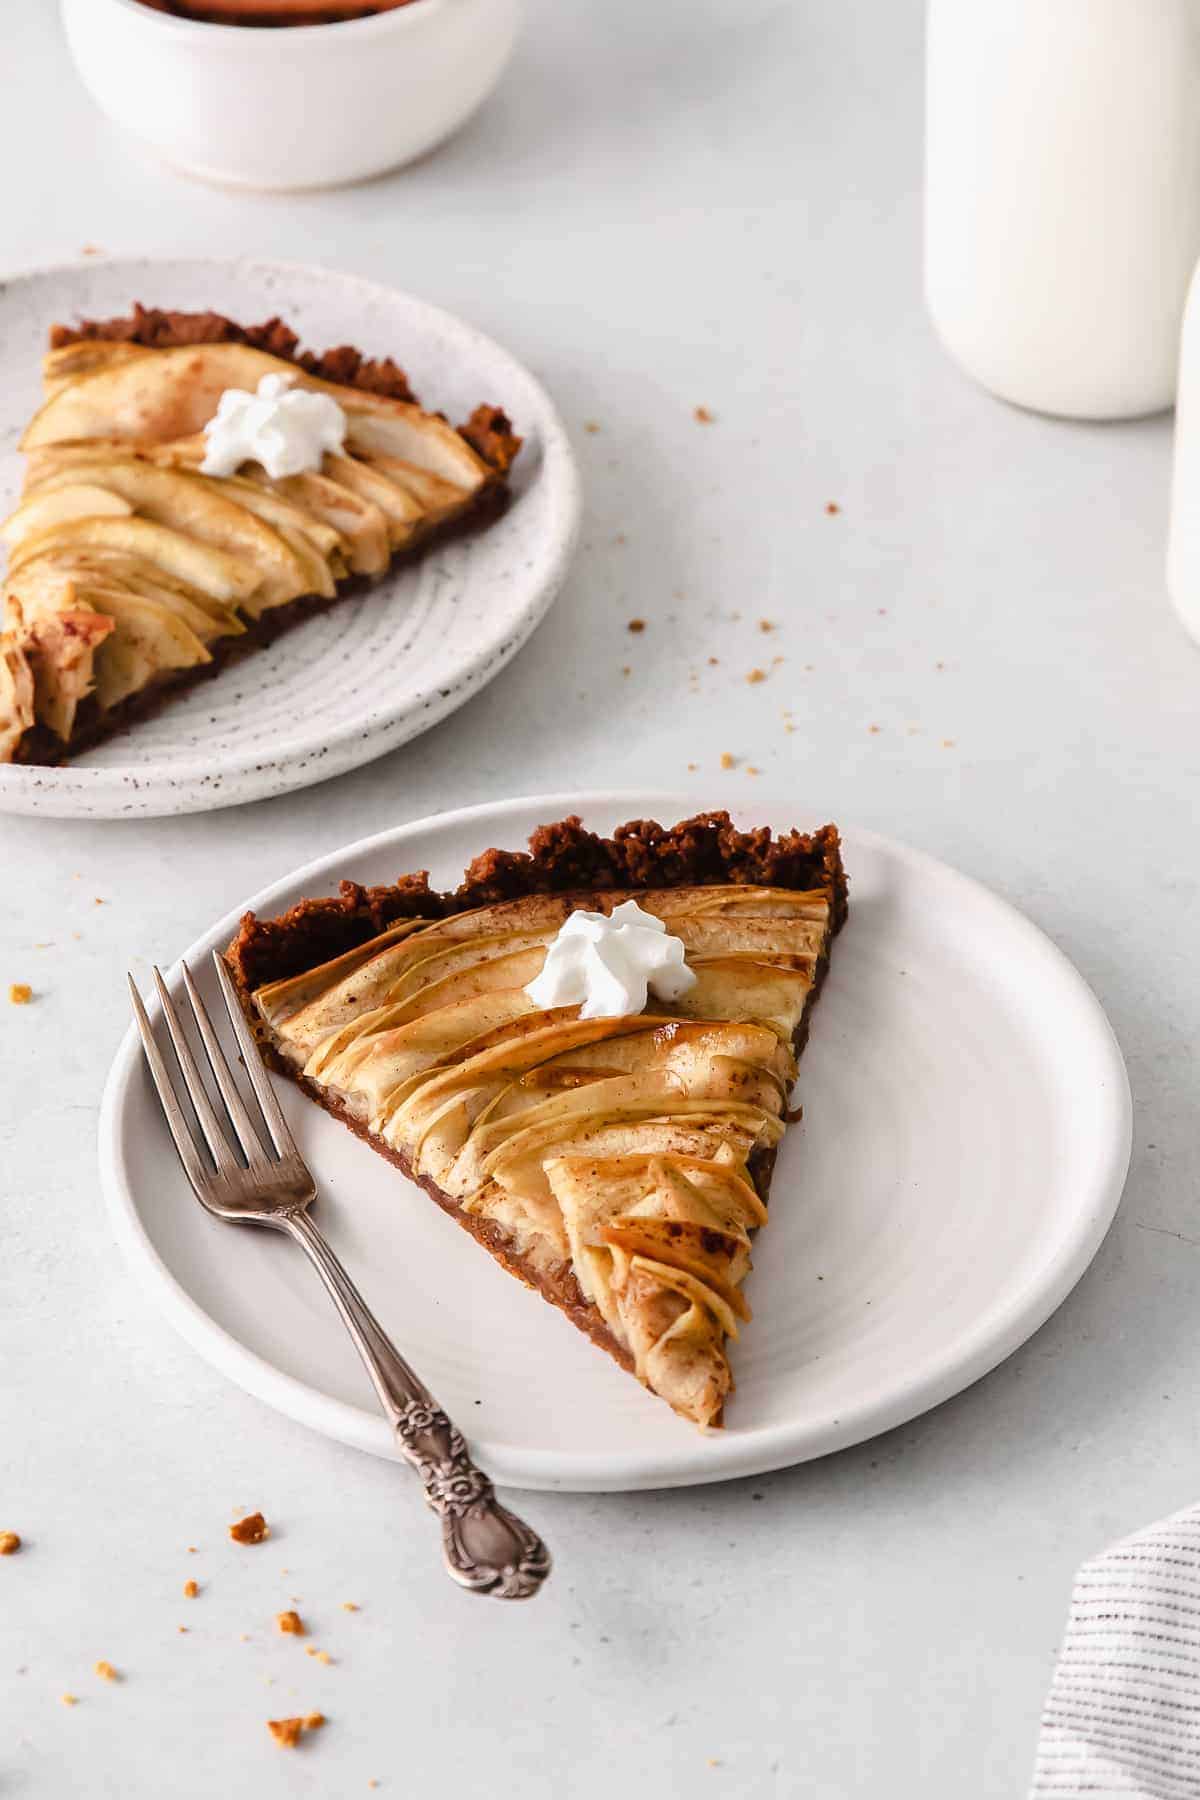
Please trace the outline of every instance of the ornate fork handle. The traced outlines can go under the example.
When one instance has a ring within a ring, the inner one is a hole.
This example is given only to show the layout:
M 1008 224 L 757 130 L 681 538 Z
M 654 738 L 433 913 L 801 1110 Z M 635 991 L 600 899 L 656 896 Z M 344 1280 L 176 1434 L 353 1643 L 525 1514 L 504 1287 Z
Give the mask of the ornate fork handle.
M 519 1599 L 535 1595 L 551 1568 L 550 1554 L 536 1532 L 497 1501 L 490 1479 L 472 1462 L 463 1437 L 383 1331 L 329 1245 L 305 1211 L 299 1210 L 281 1217 L 280 1224 L 304 1250 L 324 1282 L 364 1362 L 380 1400 L 395 1429 L 403 1455 L 422 1478 L 428 1506 L 441 1518 L 444 1558 L 449 1574 L 463 1587 L 500 1598 Z

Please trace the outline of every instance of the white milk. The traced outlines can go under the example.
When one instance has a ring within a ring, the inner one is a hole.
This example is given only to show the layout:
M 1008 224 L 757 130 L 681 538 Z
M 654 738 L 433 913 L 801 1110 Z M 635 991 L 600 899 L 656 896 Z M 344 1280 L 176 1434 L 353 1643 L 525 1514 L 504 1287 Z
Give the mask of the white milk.
M 1200 0 L 930 0 L 928 15 L 926 186 L 926 293 L 934 323 L 948 350 L 976 380 L 1006 400 L 1047 413 L 1092 419 L 1128 417 L 1168 408 L 1174 399 L 1179 328 L 1189 278 L 1200 251 Z

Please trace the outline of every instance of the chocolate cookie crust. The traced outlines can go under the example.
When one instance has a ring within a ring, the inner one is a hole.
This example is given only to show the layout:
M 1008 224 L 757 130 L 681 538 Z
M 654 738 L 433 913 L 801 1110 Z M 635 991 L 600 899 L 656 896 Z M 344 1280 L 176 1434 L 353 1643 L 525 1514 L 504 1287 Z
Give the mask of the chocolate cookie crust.
M 808 836 L 795 831 L 777 837 L 766 827 L 740 833 L 725 811 L 704 813 L 667 828 L 652 820 L 628 821 L 605 838 L 586 830 L 576 814 L 537 828 L 526 854 L 491 848 L 472 861 L 458 889 L 440 893 L 429 886 L 427 872 L 401 876 L 395 883 L 369 888 L 346 880 L 335 897 L 306 899 L 275 920 L 247 913 L 226 955 L 236 983 L 246 1002 L 256 988 L 314 967 L 370 939 L 400 919 L 419 917 L 431 920 L 536 893 L 598 893 L 615 889 L 656 889 L 702 885 L 761 885 L 827 893 L 831 909 L 831 936 L 841 929 L 847 912 L 847 885 L 837 828 L 829 824 Z

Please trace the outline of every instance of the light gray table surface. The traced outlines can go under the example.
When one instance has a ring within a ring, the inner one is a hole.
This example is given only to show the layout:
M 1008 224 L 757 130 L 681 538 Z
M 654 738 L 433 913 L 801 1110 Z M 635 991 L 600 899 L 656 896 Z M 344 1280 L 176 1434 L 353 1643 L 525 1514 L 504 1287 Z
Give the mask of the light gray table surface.
M 545 380 L 573 431 L 588 490 L 585 540 L 567 590 L 530 645 L 482 696 L 420 741 L 337 782 L 237 811 L 127 824 L 0 819 L 0 983 L 31 981 L 35 1004 L 0 1008 L 0 1523 L 28 1541 L 0 1570 L 0 1796 L 100 1797 L 346 1795 L 462 1796 L 819 1796 L 821 1800 L 1011 1800 L 1023 1792 L 1074 1567 L 1089 1551 L 1200 1494 L 1200 1241 L 1196 1042 L 1200 658 L 1170 614 L 1161 579 L 1171 423 L 1081 428 L 1006 410 L 960 377 L 934 342 L 919 297 L 921 7 L 859 0 L 540 1 L 504 89 L 455 141 L 408 172 L 349 191 L 284 198 L 218 192 L 173 176 L 107 127 L 76 86 L 48 0 L 5 0 L 0 259 L 10 274 L 81 253 L 261 253 L 323 261 L 421 292 L 501 338 Z M 516 1610 L 460 1598 L 446 1583 L 404 1472 L 326 1442 L 243 1396 L 181 1343 L 122 1266 L 97 1191 L 95 1136 L 101 1082 L 127 1017 L 123 970 L 173 958 L 213 918 L 299 861 L 410 817 L 521 792 L 695 782 L 714 803 L 783 794 L 806 823 L 828 815 L 893 834 L 965 869 L 1026 910 L 1095 985 L 1126 1052 L 1136 1103 L 1136 1144 L 1126 1199 L 1096 1263 L 1052 1322 L 993 1375 L 934 1413 L 861 1448 L 769 1478 L 657 1495 L 528 1497 L 559 1561 L 541 1600 Z M 262 1721 L 315 1706 L 329 1714 L 324 1738 L 284 1757 Z M 293 1593 L 335 1662 L 320 1665 L 269 1628 Z M 223 1526 L 242 1504 L 277 1521 L 273 1543 L 239 1560 Z M 99 1656 L 126 1672 L 115 1688 L 90 1673 Z M 744 675 L 775 653 L 786 658 L 760 686 Z

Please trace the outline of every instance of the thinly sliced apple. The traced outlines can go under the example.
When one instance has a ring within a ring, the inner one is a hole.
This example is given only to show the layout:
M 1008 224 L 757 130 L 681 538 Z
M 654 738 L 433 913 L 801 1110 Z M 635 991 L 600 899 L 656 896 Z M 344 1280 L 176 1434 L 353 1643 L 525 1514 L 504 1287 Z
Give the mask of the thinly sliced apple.
M 24 491 L 29 492 L 43 484 L 48 477 L 69 468 L 79 470 L 90 464 L 130 458 L 150 462 L 158 466 L 196 472 L 206 453 L 206 440 L 199 436 L 158 445 L 135 445 L 129 441 L 113 438 L 99 438 L 50 444 L 27 453 Z M 86 475 L 81 473 L 77 479 L 86 480 Z
M 270 477 L 256 465 L 250 464 L 243 472 L 245 478 L 309 511 L 314 517 L 336 531 L 345 543 L 348 563 L 352 572 L 370 575 L 382 573 L 387 567 L 389 558 L 388 523 L 379 507 L 321 474 L 307 473 L 276 479 Z
M 533 1113 L 477 1128 L 469 1147 L 474 1167 L 463 1166 L 455 1175 L 469 1193 L 472 1180 L 496 1177 L 499 1170 L 512 1166 L 535 1149 L 543 1154 L 603 1121 L 632 1125 L 669 1118 L 672 1127 L 685 1129 L 693 1120 L 702 1130 L 770 1145 L 779 1142 L 785 1124 L 778 1114 L 744 1102 L 708 1097 L 682 1097 L 658 1074 L 653 1083 L 626 1081 L 620 1083 L 591 1085 L 588 1089 L 557 1097 Z
M 825 928 L 813 921 L 707 916 L 676 915 L 669 927 L 685 943 L 688 959 L 743 954 L 760 961 L 788 957 L 791 968 L 802 962 L 814 968 L 824 939 Z
M 19 446 L 23 451 L 58 442 L 101 437 L 147 442 L 161 442 L 198 433 L 215 414 L 220 396 L 227 388 L 255 389 L 263 374 L 300 375 L 290 364 L 245 345 L 219 344 L 171 347 L 102 367 L 60 389 L 36 414 Z
M 489 477 L 492 472 L 460 434 L 445 421 L 409 403 L 383 401 L 354 391 L 340 390 L 337 397 L 348 417 L 347 446 L 352 453 L 371 459 L 389 455 L 474 494 Z
M 422 509 L 429 525 L 440 525 L 452 519 L 468 505 L 472 496 L 472 490 L 399 458 L 380 453 L 371 455 L 366 460 L 390 481 L 407 491 Z
M 148 685 L 156 676 L 205 664 L 212 661 L 208 650 L 177 614 L 157 603 L 135 595 L 116 596 L 115 591 L 108 599 L 116 630 L 97 652 L 95 667 L 96 698 L 106 710 Z
M 340 485 L 378 507 L 386 519 L 390 548 L 399 549 L 410 543 L 423 521 L 423 510 L 407 491 L 399 487 L 369 464 L 352 457 L 326 455 L 323 464 L 323 472 Z
M 176 614 L 206 646 L 223 635 L 238 635 L 245 629 L 231 612 L 199 593 L 184 593 L 176 588 L 119 577 L 115 569 L 42 559 L 24 566 L 6 584 L 6 596 L 15 597 L 28 617 L 51 617 L 78 604 L 88 606 L 102 614 L 112 614 L 111 599 L 119 603 L 122 597 L 149 600 Z
M 632 1271 L 641 1271 L 669 1290 L 678 1292 L 690 1302 L 711 1312 L 724 1335 L 735 1340 L 739 1337 L 737 1319 L 733 1309 L 713 1285 L 701 1281 L 693 1274 L 640 1254 L 632 1258 L 630 1266 Z
M 749 1270 L 748 1240 L 693 1221 L 623 1217 L 603 1227 L 599 1237 L 606 1247 L 620 1249 L 632 1256 L 644 1256 L 688 1274 L 716 1292 L 736 1315 L 746 1320 L 751 1311 L 737 1284 Z
M 279 533 L 243 505 L 221 493 L 215 484 L 197 475 L 157 466 L 142 459 L 124 457 L 88 464 L 88 482 L 107 488 L 127 501 L 139 516 L 212 546 L 259 570 L 262 586 L 246 607 L 254 614 L 311 592 L 311 572 Z M 33 493 L 42 494 L 73 481 L 71 471 L 49 476 Z
M 12 635 L 0 636 L 0 762 L 12 762 L 23 737 L 35 722 L 34 683 L 33 676 L 25 651 Z
M 254 391 L 264 374 L 282 374 L 293 384 L 332 395 L 348 416 L 350 448 L 393 455 L 474 492 L 489 475 L 488 467 L 450 425 L 412 404 L 321 381 L 292 364 L 245 345 L 230 343 L 166 348 L 113 366 L 100 368 L 61 389 L 37 412 L 21 443 L 22 450 L 33 450 L 55 442 L 102 437 L 152 443 L 184 438 L 201 431 L 216 412 L 220 395 L 229 388 Z
M 125 365 L 154 353 L 141 345 L 112 340 L 84 340 L 49 351 L 43 358 L 42 369 L 45 398 L 50 399 L 69 383 L 102 370 Z
M 469 1000 L 399 1028 L 356 1037 L 339 1052 L 322 1046 L 306 1066 L 305 1073 L 335 1090 L 355 1096 L 365 1117 L 376 1116 L 403 1082 L 433 1068 L 490 1029 L 508 1026 L 513 1020 L 533 1010 L 531 1002 L 518 989 Z
M 305 1047 L 305 1058 L 329 1031 L 292 1030 L 295 1022 L 315 1002 L 357 971 L 384 954 L 392 945 L 427 928 L 428 921 L 415 918 L 398 921 L 375 938 L 353 948 L 330 962 L 263 986 L 255 993 L 255 1003 L 266 1024 L 288 1044 L 296 1043 Z M 347 1015 L 356 1018 L 365 1014 L 374 1002 L 365 994 L 357 1012 L 351 1004 Z
M 65 480 L 63 486 L 27 498 L 0 526 L 0 538 L 11 550 L 24 541 L 69 520 L 87 517 L 129 517 L 135 509 L 118 495 L 101 486 Z
M 525 1191 L 549 1192 L 544 1169 L 549 1156 L 627 1157 L 634 1154 L 653 1154 L 713 1162 L 724 1148 L 730 1151 L 734 1167 L 742 1167 L 756 1140 L 755 1131 L 742 1122 L 696 1116 L 685 1122 L 667 1117 L 640 1117 L 633 1122 L 623 1115 L 613 1118 L 602 1112 L 565 1131 L 555 1125 L 540 1133 L 522 1134 L 522 1143 L 512 1151 L 506 1148 L 490 1160 L 491 1179 L 501 1184 Z
M 302 535 L 326 562 L 335 567 L 344 556 L 345 543 L 341 533 L 320 519 L 310 510 L 286 499 L 278 493 L 238 476 L 224 478 L 210 477 L 220 491 L 227 491 L 230 498 L 254 512 L 286 537 L 297 534 Z M 334 572 L 344 572 L 344 559 Z
M 544 947 L 539 943 L 528 949 L 505 953 L 466 967 L 437 981 L 428 982 L 409 998 L 398 1002 L 389 1002 L 379 1008 L 375 1019 L 368 1027 L 366 1019 L 362 1020 L 363 1028 L 379 1030 L 397 1027 L 468 999 L 506 990 L 521 990 L 540 973 L 544 960 Z
M 730 1019 L 748 1016 L 773 1028 L 786 1042 L 790 1042 L 802 1017 L 813 984 L 810 970 L 778 967 L 775 963 L 731 956 L 710 958 L 692 957 L 688 963 L 697 979 L 692 987 L 666 1009 L 692 1019 Z
M 739 1121 L 754 1120 L 756 1129 L 766 1129 L 768 1120 L 779 1121 L 773 1093 L 766 1089 L 757 1097 L 751 1092 L 733 1099 L 718 1070 L 695 1083 L 692 1092 L 682 1096 L 671 1070 L 658 1069 L 599 1081 L 543 1099 L 540 1104 L 497 1118 L 477 1112 L 466 1146 L 450 1168 L 420 1170 L 433 1176 L 446 1191 L 456 1195 L 472 1192 L 484 1178 L 492 1178 L 505 1149 L 526 1143 L 524 1134 L 550 1130 L 548 1142 L 553 1143 L 555 1130 L 566 1135 L 592 1116 L 619 1112 L 632 1119 L 657 1117 L 668 1111 L 674 1116 L 698 1113 L 730 1116 Z M 391 1142 L 403 1141 L 404 1122 L 383 1121 L 381 1134 Z
M 362 963 L 344 973 L 337 972 L 329 986 L 314 991 L 304 1007 L 295 1011 L 279 1029 L 288 1043 L 309 1053 L 330 1034 L 371 1009 L 385 1004 L 399 1006 L 416 998 L 424 988 L 460 974 L 470 977 L 485 962 L 525 950 L 542 941 L 534 937 L 483 937 L 467 942 L 447 943 L 439 927 L 412 934 L 410 942 L 393 942 L 363 958 Z
M 87 589 L 115 586 L 175 609 L 207 643 L 220 636 L 242 636 L 246 628 L 234 609 L 196 588 L 176 580 L 143 559 L 93 547 L 88 552 L 51 551 L 23 565 L 9 584 L 14 591 L 54 594 L 64 581 L 72 581 Z M 207 621 L 202 630 L 200 620 Z
M 93 549 L 111 550 L 137 556 L 178 580 L 224 602 L 245 605 L 256 593 L 260 585 L 259 571 L 245 561 L 163 525 L 137 516 L 123 519 L 88 519 L 72 521 L 25 541 L 14 554 L 10 565 L 12 572 L 47 551 L 76 550 L 83 554 Z
M 60 610 L 44 610 L 31 622 L 27 651 L 35 681 L 35 706 L 38 719 L 66 743 L 73 732 L 78 705 L 93 690 L 95 653 L 115 629 L 114 619 L 99 612 L 80 596 L 72 594 L 68 603 Z
M 807 891 L 740 887 L 736 885 L 714 885 L 692 889 L 655 891 L 643 897 L 641 904 L 666 921 L 681 913 L 742 917 L 801 918 L 826 923 L 830 907 L 827 896 L 819 890 Z

